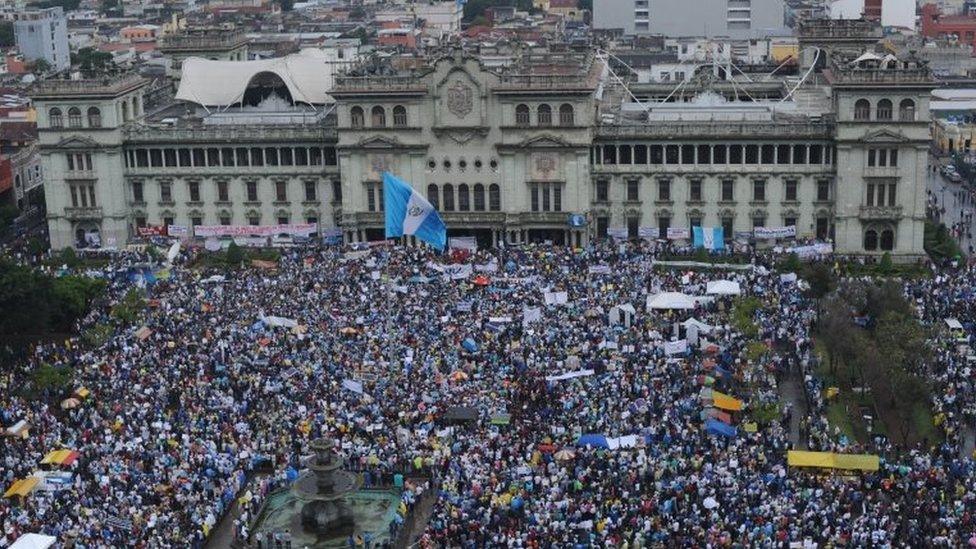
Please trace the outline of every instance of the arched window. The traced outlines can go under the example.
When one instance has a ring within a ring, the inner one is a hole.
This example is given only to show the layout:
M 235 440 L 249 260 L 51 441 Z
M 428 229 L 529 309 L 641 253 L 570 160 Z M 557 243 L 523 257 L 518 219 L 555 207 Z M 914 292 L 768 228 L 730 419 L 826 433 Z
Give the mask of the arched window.
M 524 104 L 520 104 L 516 106 L 515 115 L 516 120 L 516 125 L 521 126 L 528 126 L 530 123 L 529 107 Z
M 867 251 L 873 251 L 877 249 L 878 243 L 878 236 L 875 230 L 871 229 L 866 232 L 864 238 L 864 249 Z
M 407 126 L 407 112 L 405 107 L 399 105 L 394 107 L 393 112 L 393 125 L 397 127 L 403 127 Z
M 449 184 L 445 184 L 442 191 L 443 195 L 443 211 L 454 211 L 454 190 L 453 185 Z
M 351 126 L 354 128 L 360 128 L 364 127 L 364 112 L 362 108 L 358 106 L 353 106 L 350 111 Z
M 485 211 L 485 190 L 482 184 L 479 183 L 474 185 L 473 192 L 473 209 L 476 211 Z
M 63 127 L 63 120 L 62 111 L 58 108 L 50 108 L 49 115 L 50 127 L 57 128 Z
M 97 128 L 101 127 L 101 114 L 100 110 L 96 107 L 90 107 L 87 112 L 88 119 L 88 123 L 89 127 Z
M 539 126 L 552 126 L 552 112 L 551 107 L 547 104 L 541 104 L 537 109 L 537 122 Z
M 123 101 L 121 105 L 121 110 L 122 110 L 121 114 L 123 123 L 129 121 L 129 105 L 128 101 Z
M 560 126 L 568 127 L 574 125 L 574 111 L 573 106 L 567 103 L 568 104 L 562 104 L 559 109 L 559 120 Z
M 892 251 L 894 248 L 894 233 L 892 229 L 886 229 L 882 231 L 880 239 L 880 249 L 883 251 Z
M 386 120 L 385 109 L 381 106 L 374 106 L 371 111 L 371 127 L 386 127 Z
M 435 209 L 439 209 L 439 194 L 437 186 L 434 184 L 429 184 L 427 188 L 427 199 L 430 203 Z
M 915 109 L 916 111 L 915 102 L 911 99 L 904 99 L 900 102 L 899 113 L 899 120 L 905 122 L 915 121 Z
M 855 103 L 854 114 L 854 120 L 870 120 L 870 102 L 866 99 L 860 99 Z
M 500 188 L 498 184 L 490 184 L 488 193 L 489 209 L 491 211 L 500 211 Z
M 458 211 L 470 211 L 470 200 L 469 187 L 465 184 L 460 184 L 458 187 Z
M 893 112 L 893 108 L 891 100 L 886 99 L 881 99 L 877 104 L 877 111 L 876 116 L 877 120 L 882 120 L 887 121 L 892 119 Z
M 80 128 L 82 125 L 82 118 L 80 109 L 76 107 L 71 107 L 68 111 L 68 121 L 69 127 L 74 128 Z

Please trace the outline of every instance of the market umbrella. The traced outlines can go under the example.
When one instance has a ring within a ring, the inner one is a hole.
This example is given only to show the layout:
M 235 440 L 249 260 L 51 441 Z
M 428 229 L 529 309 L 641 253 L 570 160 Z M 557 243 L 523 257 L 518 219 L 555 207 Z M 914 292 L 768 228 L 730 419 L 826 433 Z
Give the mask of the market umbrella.
M 454 372 L 450 376 L 451 381 L 461 381 L 466 380 L 469 378 L 468 374 L 459 370 Z
M 80 401 L 76 398 L 69 398 L 61 401 L 61 408 L 66 410 L 75 408 L 80 405 Z
M 340 329 L 339 332 L 344 335 L 355 335 L 359 333 L 360 332 L 356 328 L 347 326 Z
M 710 510 L 719 507 L 719 504 L 713 497 L 709 496 L 704 500 L 703 504 L 705 508 Z
M 490 279 L 483 275 L 479 275 L 474 278 L 473 283 L 478 286 L 486 286 L 490 284 Z
M 575 458 L 575 453 L 571 450 L 565 448 L 558 451 L 554 454 L 555 459 L 562 461 L 567 461 Z

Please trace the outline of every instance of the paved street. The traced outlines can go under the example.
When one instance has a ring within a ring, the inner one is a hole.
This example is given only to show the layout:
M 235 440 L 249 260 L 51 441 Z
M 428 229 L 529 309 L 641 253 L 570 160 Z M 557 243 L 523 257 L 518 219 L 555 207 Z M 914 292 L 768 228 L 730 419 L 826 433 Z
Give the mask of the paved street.
M 932 192 L 935 202 L 940 209 L 940 221 L 951 228 L 961 221 L 966 213 L 972 214 L 976 209 L 966 186 L 961 183 L 953 183 L 944 178 L 938 171 L 934 172 L 930 169 L 927 174 L 926 188 Z M 963 233 L 959 239 L 960 248 L 968 255 L 972 255 L 971 246 L 976 247 L 971 236 L 972 230 L 970 229 Z M 934 158 L 931 165 L 938 165 Z

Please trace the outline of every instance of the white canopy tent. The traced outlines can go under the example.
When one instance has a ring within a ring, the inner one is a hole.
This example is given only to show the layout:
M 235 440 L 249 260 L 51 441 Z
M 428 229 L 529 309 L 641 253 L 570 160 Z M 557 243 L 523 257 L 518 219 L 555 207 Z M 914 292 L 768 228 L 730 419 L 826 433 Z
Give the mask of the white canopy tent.
M 711 295 L 741 295 L 741 288 L 738 282 L 727 280 L 717 280 L 715 281 L 709 281 L 707 284 L 706 294 Z
M 665 310 L 672 309 L 692 309 L 696 306 L 694 298 L 685 294 L 677 292 L 663 292 L 652 296 L 648 296 L 647 301 L 647 309 L 653 309 Z
M 248 61 L 221 61 L 192 57 L 183 61 L 181 80 L 175 99 L 193 102 L 204 106 L 225 107 L 240 103 L 248 86 L 255 77 L 263 73 L 270 73 L 280 78 L 290 93 L 294 102 L 320 105 L 332 102 L 328 92 L 332 88 L 333 69 L 322 51 L 317 49 L 305 49 L 298 53 L 278 58 Z
M 945 322 L 949 329 L 954 330 L 963 330 L 964 328 L 960 321 L 955 318 L 946 318 Z
M 18 538 L 8 549 L 49 549 L 56 541 L 56 537 L 47 535 L 32 533 L 27 533 Z
M 685 328 L 695 327 L 699 333 L 703 334 L 707 334 L 712 331 L 713 327 L 701 321 L 694 318 L 690 318 L 682 323 Z

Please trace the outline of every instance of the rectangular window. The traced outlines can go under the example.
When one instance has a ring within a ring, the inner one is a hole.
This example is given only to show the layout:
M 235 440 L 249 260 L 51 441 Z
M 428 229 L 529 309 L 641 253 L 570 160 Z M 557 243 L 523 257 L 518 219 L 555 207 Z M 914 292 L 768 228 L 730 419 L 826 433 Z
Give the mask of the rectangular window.
M 598 238 L 602 238 L 606 237 L 607 231 L 609 224 L 609 218 L 605 216 L 598 216 L 596 222 L 597 234 Z
M 744 156 L 743 149 L 743 145 L 730 145 L 729 148 L 729 164 L 742 164 Z
M 145 149 L 137 149 L 135 152 L 136 163 L 137 167 L 149 167 L 148 151 Z
M 745 145 L 745 164 L 750 164 L 750 165 L 759 163 L 759 145 Z
M 876 155 L 876 149 L 868 149 L 867 154 L 867 163 L 868 167 L 872 167 L 876 166 L 877 162 Z
M 874 206 L 875 185 L 873 183 L 869 183 L 866 187 L 866 199 L 865 204 L 868 206 Z
M 664 216 L 659 216 L 658 219 L 658 223 L 659 233 L 662 237 L 666 237 L 668 229 L 670 228 L 670 217 Z
M 316 183 L 313 181 L 304 181 L 305 195 L 305 201 L 313 201 L 317 200 L 316 193 Z
M 553 211 L 560 212 L 562 211 L 561 188 L 558 184 L 553 186 Z
M 830 198 L 830 184 L 828 180 L 819 180 L 817 183 L 817 201 L 828 201 Z
M 632 179 L 627 181 L 627 201 L 639 201 L 639 180 Z
M 137 228 L 142 228 L 146 227 L 147 223 L 147 221 L 145 217 L 140 216 L 135 218 L 135 224 Z
M 234 167 L 234 149 L 227 147 L 229 148 L 223 148 L 220 150 L 221 162 L 222 167 Z
M 761 150 L 761 164 L 775 164 L 775 145 L 766 145 L 762 145 Z
M 276 181 L 275 183 L 276 201 L 282 202 L 287 200 L 287 181 Z
M 191 217 L 191 225 L 195 227 L 196 226 L 202 225 L 203 221 L 201 217 Z
M 256 181 L 246 181 L 246 189 L 247 201 L 251 202 L 255 202 L 258 200 L 257 183 Z
M 206 160 L 206 153 L 205 149 L 196 148 L 192 150 L 192 155 L 193 165 L 196 167 L 203 167 L 207 165 Z
M 809 154 L 809 163 L 817 165 L 823 163 L 823 146 L 818 144 L 810 145 Z
M 168 226 L 173 225 L 175 221 L 173 217 L 164 217 L 163 220 L 163 225 Z
M 602 202 L 609 202 L 609 182 L 605 180 L 598 180 L 596 187 L 596 200 Z
M 190 149 L 182 148 L 178 150 L 178 165 L 181 167 L 191 167 L 191 160 Z
M 172 192 L 171 183 L 167 182 L 160 182 L 160 200 L 163 202 L 172 202 Z
M 322 149 L 314 147 L 309 150 L 310 155 L 309 160 L 309 164 L 315 166 L 319 166 L 323 164 L 322 159 Z
M 892 207 L 896 206 L 896 197 L 897 183 L 890 183 L 888 186 L 888 206 Z
M 778 145 L 776 149 L 776 157 L 777 155 L 776 164 L 791 164 L 791 147 L 788 145 Z
M 888 158 L 887 149 L 879 149 L 877 152 L 877 165 L 880 167 L 886 167 L 888 164 Z
M 689 199 L 692 201 L 702 201 L 702 181 L 697 179 L 689 181 Z
M 764 227 L 765 225 L 765 218 L 760 216 L 758 216 L 753 218 L 753 228 L 757 228 Z
M 341 203 L 342 199 L 342 192 L 341 181 L 337 180 L 332 181 L 332 185 L 333 201 L 337 203 Z
M 792 162 L 794 164 L 807 164 L 807 145 L 794 145 L 792 151 L 793 155 Z
M 235 149 L 236 161 L 236 166 L 250 166 L 249 152 L 249 148 L 240 147 Z
M 530 186 L 531 210 L 538 213 L 540 204 L 539 199 L 539 190 L 538 185 L 534 184 Z
M 163 149 L 164 157 L 164 163 L 166 167 L 176 167 L 177 165 L 176 150 L 172 149 Z
M 325 165 L 329 166 L 333 166 L 337 165 L 337 157 L 335 149 L 331 147 L 324 149 L 324 157 Z
M 715 145 L 713 148 L 713 164 L 727 164 L 727 145 Z
M 798 182 L 795 180 L 787 180 L 785 183 L 785 201 L 798 201 L 797 192 Z
M 605 145 L 603 148 L 603 163 L 605 164 L 612 165 L 616 164 L 616 159 L 617 147 L 613 145 Z
M 753 183 L 753 201 L 761 202 L 766 200 L 765 189 L 765 180 L 755 180 Z
M 220 153 L 219 149 L 215 148 L 207 148 L 207 166 L 212 167 L 218 167 L 221 165 L 220 158 Z
M 647 164 L 647 154 L 648 150 L 646 145 L 634 145 L 634 164 L 641 164 L 639 165 Z
M 541 185 L 542 203 L 542 211 L 550 211 L 550 198 L 549 185 Z
M 143 183 L 140 181 L 132 181 L 133 199 L 136 202 L 144 202 Z
M 229 201 L 229 196 L 228 183 L 225 181 L 217 181 L 218 201 L 224 202 Z
M 670 184 L 670 180 L 658 180 L 658 201 L 671 201 Z
M 278 148 L 269 147 L 265 149 L 265 162 L 267 166 L 279 166 L 278 155 Z
M 697 150 L 697 164 L 711 164 L 712 161 L 711 156 L 711 147 L 708 145 L 698 145 Z
M 150 149 L 150 165 L 153 167 L 162 167 L 162 154 L 161 150 L 157 149 Z
M 721 224 L 723 229 L 723 236 L 724 240 L 730 240 L 734 237 L 733 226 L 733 221 L 731 217 L 726 217 L 721 220 Z
M 308 149 L 303 147 L 298 147 L 294 149 L 295 163 L 296 166 L 308 166 Z
M 816 238 L 820 240 L 825 240 L 828 238 L 829 226 L 829 219 L 826 217 L 818 217 L 816 220 Z
M 874 205 L 883 206 L 885 203 L 885 192 L 886 186 L 882 184 L 872 185 L 875 189 L 875 202 L 870 205 Z
M 190 201 L 195 202 L 200 202 L 200 193 L 199 182 L 195 181 L 188 182 L 188 186 Z
M 795 217 L 785 217 L 783 218 L 784 226 L 790 227 L 788 226 L 796 226 L 797 220 Z
M 68 154 L 67 157 L 67 167 L 68 171 L 75 171 L 75 158 L 74 154 Z
M 373 185 L 367 185 L 367 210 L 371 212 L 376 211 L 375 193 Z
M 231 223 L 231 218 L 228 216 L 221 216 L 220 219 L 220 224 L 226 226 L 230 225 Z
M 659 165 L 663 164 L 663 145 L 650 145 L 650 164 L 655 165 Z
M 666 163 L 673 165 L 679 164 L 679 158 L 680 150 L 678 145 L 667 145 L 665 149 L 666 157 Z
M 898 149 L 890 149 L 889 154 L 889 165 L 892 167 L 898 167 Z
M 630 145 L 619 146 L 619 164 L 624 165 L 628 165 L 632 164 L 632 149 Z
M 681 145 L 681 164 L 695 164 L 695 145 Z
M 636 239 L 639 235 L 639 218 L 635 216 L 627 217 L 627 224 L 628 238 L 632 239 Z
M 734 180 L 727 179 L 722 181 L 721 185 L 722 187 L 722 201 L 730 202 L 734 200 Z

